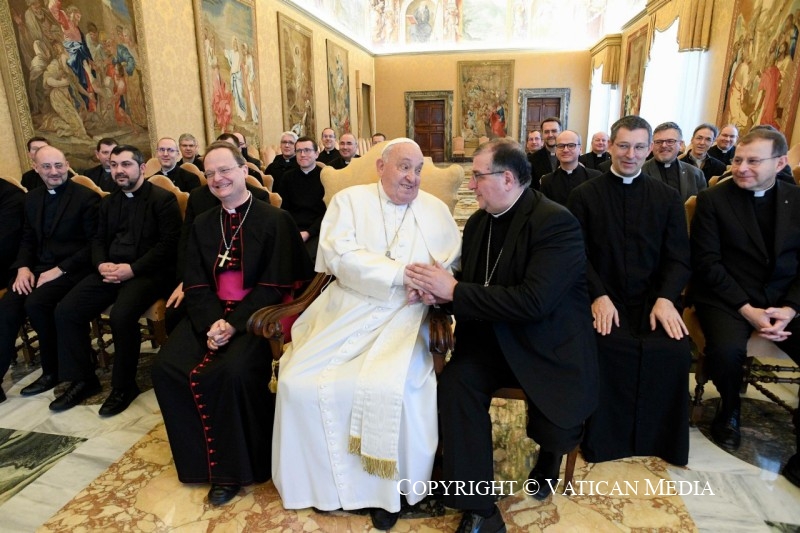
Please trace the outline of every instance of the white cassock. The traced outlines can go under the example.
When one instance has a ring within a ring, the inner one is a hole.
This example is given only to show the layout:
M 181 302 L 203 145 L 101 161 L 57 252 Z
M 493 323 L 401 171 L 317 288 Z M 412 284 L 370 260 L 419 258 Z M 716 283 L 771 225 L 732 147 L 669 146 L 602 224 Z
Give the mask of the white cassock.
M 408 502 L 413 505 L 423 497 L 410 491 L 411 483 L 429 480 L 438 439 L 436 381 L 428 345 L 427 306 L 421 303 L 408 305 L 403 284 L 404 267 L 411 262 L 441 263 L 447 268 L 460 258 L 460 233 L 446 205 L 423 190 L 408 207 L 391 204 L 379 183 L 350 187 L 334 196 L 322 222 L 316 269 L 336 276 L 336 280 L 302 314 L 292 328 L 292 344 L 281 359 L 273 440 L 272 476 L 285 508 L 354 509 L 377 507 L 392 512 L 400 511 L 400 492 L 409 493 Z M 393 458 L 390 474 L 367 473 L 372 456 L 385 466 Z M 351 453 L 355 433 L 360 452 Z

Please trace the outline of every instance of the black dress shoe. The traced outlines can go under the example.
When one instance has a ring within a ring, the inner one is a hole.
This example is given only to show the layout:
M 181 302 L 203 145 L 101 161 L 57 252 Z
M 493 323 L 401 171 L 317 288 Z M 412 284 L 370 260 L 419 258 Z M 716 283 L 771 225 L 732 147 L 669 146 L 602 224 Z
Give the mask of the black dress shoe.
M 59 382 L 56 374 L 43 374 L 29 385 L 23 388 L 20 392 L 21 396 L 29 396 L 38 394 L 54 388 Z
M 71 408 L 79 404 L 87 398 L 103 390 L 99 382 L 96 378 L 92 380 L 73 381 L 65 392 L 50 403 L 49 408 L 53 411 L 63 411 Z
M 711 426 L 711 435 L 713 440 L 717 445 L 726 450 L 731 452 L 737 450 L 741 443 L 740 420 L 740 413 L 739 409 L 734 409 L 728 417 L 719 410 Z
M 208 502 L 213 505 L 217 506 L 225 504 L 234 498 L 238 493 L 240 489 L 240 485 L 224 485 L 212 484 L 208 494 Z
M 542 450 L 540 450 L 536 465 L 529 473 L 528 480 L 536 483 L 528 483 L 527 488 L 529 494 L 534 498 L 540 501 L 545 500 L 552 492 L 551 483 L 554 487 L 558 482 L 557 480 L 563 456 Z
M 380 508 L 370 508 L 370 515 L 374 529 L 386 531 L 393 527 L 396 523 L 399 517 L 400 512 L 393 513 Z
M 785 477 L 794 485 L 800 487 L 800 454 L 794 454 L 789 460 L 784 468 L 782 472 Z
M 124 411 L 140 393 L 138 386 L 131 389 L 120 389 L 114 388 L 104 402 L 99 410 L 99 416 L 112 416 L 120 413 Z
M 474 512 L 468 511 L 464 512 L 460 523 L 455 533 L 506 533 L 506 527 L 502 515 L 495 506 L 493 515 L 486 518 Z

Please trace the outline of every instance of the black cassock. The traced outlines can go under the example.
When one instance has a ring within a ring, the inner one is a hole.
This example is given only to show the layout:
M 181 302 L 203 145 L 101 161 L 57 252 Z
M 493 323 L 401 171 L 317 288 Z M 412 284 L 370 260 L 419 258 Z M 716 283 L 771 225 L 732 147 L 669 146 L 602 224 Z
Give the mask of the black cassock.
M 165 423 L 179 479 L 184 483 L 249 484 L 270 478 L 274 395 L 267 389 L 271 371 L 271 354 L 266 339 L 246 333 L 246 323 L 251 314 L 262 307 L 279 303 L 285 294 L 313 276 L 313 269 L 296 226 L 288 213 L 255 198 L 238 235 L 233 236 L 250 202 L 246 202 L 232 214 L 222 211 L 227 243 L 232 245 L 228 260 L 220 267 L 221 255 L 225 254 L 221 232 L 220 209 L 210 209 L 197 217 L 189 237 L 184 278 L 185 305 L 188 314 L 174 330 L 159 354 L 153 368 L 153 383 Z M 215 352 L 207 349 L 207 333 L 211 324 L 224 317 L 237 331 L 229 343 Z M 246 295 L 239 301 L 219 299 L 217 293 L 220 276 L 240 278 Z
M 610 172 L 576 187 L 567 204 L 582 224 L 589 262 L 588 274 L 590 301 L 606 293 L 619 311 L 620 327 L 613 326 L 610 335 L 597 335 L 600 391 L 598 408 L 587 423 L 582 450 L 587 460 L 597 462 L 632 456 L 653 455 L 677 465 L 685 465 L 688 460 L 688 374 L 691 358 L 688 337 L 678 340 L 671 339 L 660 324 L 651 332 L 649 316 L 657 297 L 671 299 L 680 313 L 681 293 L 690 275 L 688 235 L 683 205 L 676 190 L 642 173 L 628 185 Z

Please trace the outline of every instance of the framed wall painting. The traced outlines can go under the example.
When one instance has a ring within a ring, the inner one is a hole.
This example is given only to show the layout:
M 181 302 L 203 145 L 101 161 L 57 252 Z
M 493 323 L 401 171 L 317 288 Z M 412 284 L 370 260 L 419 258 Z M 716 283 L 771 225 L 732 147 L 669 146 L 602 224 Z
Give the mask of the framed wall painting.
M 330 126 L 336 131 L 338 136 L 352 131 L 350 111 L 350 92 L 348 54 L 346 49 L 327 39 L 326 41 L 327 63 L 328 95 L 329 104 Z
M 718 114 L 718 124 L 736 124 L 742 134 L 755 125 L 769 124 L 783 132 L 790 142 L 797 109 L 800 84 L 800 52 L 797 48 L 800 31 L 800 0 L 738 0 L 735 5 L 733 23 L 730 33 Z
M 147 62 L 143 40 L 143 26 L 140 0 L 72 0 L 66 7 L 60 1 L 30 0 L 2 0 L 0 4 L 0 36 L 6 52 L 0 55 L 0 64 L 11 111 L 11 120 L 22 165 L 28 160 L 25 141 L 32 136 L 42 136 L 64 152 L 73 169 L 80 171 L 98 164 L 91 159 L 99 139 L 112 136 L 120 143 L 136 145 L 149 157 L 151 142 L 149 124 L 153 124 L 151 95 L 145 74 Z
M 251 143 L 260 144 L 260 96 L 259 69 L 255 9 L 253 0 L 194 0 L 198 52 L 200 67 L 207 141 L 211 142 L 222 132 L 241 131 Z
M 514 70 L 514 60 L 506 61 L 459 61 L 457 65 L 458 71 L 458 117 L 460 134 L 467 141 L 477 140 L 484 136 L 491 139 L 509 136 L 511 132 L 512 101 Z
M 646 25 L 629 36 L 627 50 L 625 76 L 623 81 L 624 85 L 622 103 L 622 116 L 633 115 L 638 115 L 641 107 L 643 83 L 648 50 L 648 27 Z
M 293 131 L 299 136 L 307 135 L 316 138 L 316 123 L 314 103 L 314 96 L 312 31 L 279 12 L 278 17 L 278 33 L 283 111 L 283 123 L 284 131 Z

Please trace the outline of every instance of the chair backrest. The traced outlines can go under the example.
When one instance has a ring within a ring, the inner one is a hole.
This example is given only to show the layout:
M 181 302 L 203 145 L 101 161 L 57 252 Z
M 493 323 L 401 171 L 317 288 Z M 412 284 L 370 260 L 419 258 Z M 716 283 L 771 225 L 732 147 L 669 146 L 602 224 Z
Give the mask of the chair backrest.
M 175 195 L 178 202 L 182 218 L 184 218 L 188 201 L 189 193 L 182 191 L 167 177 L 159 174 L 151 176 L 148 180 L 154 185 L 171 192 Z
M 2 176 L 0 176 L 0 179 L 4 180 L 14 185 L 22 190 L 23 192 L 27 193 L 27 189 L 21 184 L 21 182 L 13 178 Z
M 452 150 L 453 154 L 463 154 L 465 149 L 465 144 L 464 137 L 460 136 L 452 137 Z
M 276 207 L 281 207 L 282 203 L 282 199 L 280 195 L 273 192 L 255 177 L 249 174 L 246 177 L 246 182 L 251 186 L 264 189 L 268 191 L 270 204 Z
M 261 158 L 262 162 L 266 168 L 267 166 L 273 162 L 276 156 L 276 152 L 273 147 L 268 145 L 263 145 L 259 151 Z
M 181 165 L 182 169 L 192 173 L 197 176 L 200 181 L 201 186 L 207 186 L 207 180 L 204 173 L 200 171 L 198 167 L 192 163 L 185 163 Z
M 792 168 L 792 172 L 795 183 L 800 184 L 800 166 L 796 166 Z
M 489 141 L 489 137 L 485 136 L 481 136 L 479 139 L 479 146 Z
M 265 188 L 271 192 L 272 192 L 274 183 L 274 177 L 269 174 L 262 174 L 263 183 Z
M 145 164 L 144 178 L 148 178 L 161 170 L 161 164 L 157 158 L 153 157 L 148 160 Z
M 248 168 L 254 171 L 261 177 L 263 182 L 263 173 L 259 167 L 253 163 L 248 161 L 246 164 L 247 164 Z
M 686 200 L 684 205 L 685 211 L 685 215 L 687 224 L 687 228 L 691 229 L 691 222 L 695 212 L 697 199 L 696 195 L 692 195 Z
M 796 167 L 800 164 L 800 142 L 791 147 L 787 154 L 788 163 L 793 170 Z
M 102 197 L 106 196 L 110 193 L 101 189 L 97 184 L 88 177 L 83 175 L 76 175 L 71 178 L 73 182 L 77 183 L 97 193 Z
M 389 141 L 383 141 L 375 145 L 365 154 L 358 158 L 353 158 L 350 164 L 342 169 L 337 169 L 327 166 L 321 171 L 321 179 L 325 192 L 324 200 L 327 206 L 332 197 L 341 190 L 354 185 L 377 183 L 378 179 L 376 165 L 383 149 Z M 436 167 L 431 158 L 425 157 L 421 177 L 421 189 L 435 196 L 444 202 L 452 213 L 458 200 L 457 192 L 464 179 L 464 169 L 459 165 L 451 165 L 445 168 Z

